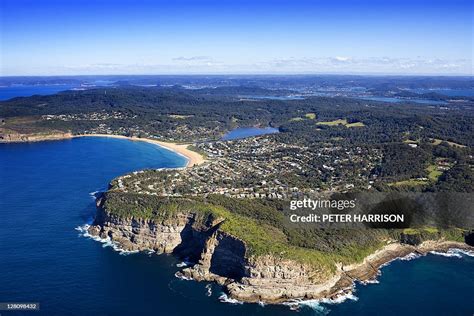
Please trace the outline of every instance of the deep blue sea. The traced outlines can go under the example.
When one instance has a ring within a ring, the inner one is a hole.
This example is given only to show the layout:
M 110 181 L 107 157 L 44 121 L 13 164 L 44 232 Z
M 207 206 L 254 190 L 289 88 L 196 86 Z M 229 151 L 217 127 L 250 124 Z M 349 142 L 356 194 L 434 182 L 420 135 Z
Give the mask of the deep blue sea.
M 260 306 L 256 304 L 233 304 L 220 302 L 221 290 L 217 285 L 210 286 L 211 293 L 208 297 L 208 284 L 178 279 L 174 276 L 179 261 L 171 256 L 140 253 L 125 255 L 83 236 L 75 229 L 90 221 L 95 211 L 92 192 L 104 190 L 111 179 L 124 173 L 144 168 L 177 167 L 185 163 L 184 158 L 152 144 L 107 138 L 79 138 L 70 140 L 22 144 L 0 144 L 0 213 L 1 218 L 0 241 L 0 302 L 41 302 L 41 312 L 0 312 L 2 316 L 11 315 L 224 315 L 263 315 L 268 316 L 291 315 L 434 315 L 472 315 L 474 311 L 474 258 L 465 255 L 451 258 L 432 255 L 410 261 L 396 261 L 383 269 L 379 284 L 358 285 L 354 300 L 350 299 L 340 304 L 312 304 L 302 307 L 299 312 L 292 311 L 286 306 Z
M 68 90 L 77 89 L 84 90 L 82 89 L 104 86 L 110 86 L 114 82 L 107 80 L 94 80 L 83 86 L 76 84 L 52 84 L 30 85 L 22 85 L 0 86 L 0 101 L 7 100 L 16 97 L 26 97 L 36 95 L 50 95 L 55 94 L 59 92 Z
M 49 95 L 57 93 L 63 91 L 73 89 L 78 87 L 78 85 L 73 85 L 60 84 L 56 85 L 20 85 L 4 87 L 0 87 L 0 101 L 7 100 L 16 97 L 25 97 L 35 95 Z

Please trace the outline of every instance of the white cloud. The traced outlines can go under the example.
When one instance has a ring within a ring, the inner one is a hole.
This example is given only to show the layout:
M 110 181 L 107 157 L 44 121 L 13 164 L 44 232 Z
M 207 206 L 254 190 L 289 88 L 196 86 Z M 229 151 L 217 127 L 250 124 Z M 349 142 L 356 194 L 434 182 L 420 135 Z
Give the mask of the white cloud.
M 375 73 L 411 74 L 465 74 L 472 73 L 472 61 L 467 59 L 452 60 L 448 60 L 440 58 L 425 58 L 421 57 L 413 58 L 375 57 L 367 57 L 361 58 L 336 56 L 334 57 L 295 58 L 277 59 L 258 63 L 254 65 L 256 68 L 266 70 L 270 72 L 275 69 L 282 72 L 297 73 Z
M 249 74 L 263 74 L 268 73 L 297 74 L 334 73 L 342 74 L 346 73 L 359 74 L 377 73 L 382 74 L 472 74 L 472 61 L 468 59 L 460 59 L 454 60 L 439 58 L 425 58 L 421 57 L 409 58 L 398 58 L 385 56 L 373 57 L 330 56 L 326 57 L 290 57 L 262 60 L 234 63 L 218 61 L 209 56 L 193 56 L 189 57 L 176 57 L 167 62 L 156 63 L 152 62 L 145 63 L 121 64 L 104 62 L 89 64 L 78 64 L 66 65 L 45 69 L 26 67 L 20 69 L 16 68 L 14 72 L 6 66 L 1 72 L 6 75 L 10 72 L 19 75 L 62 75 L 67 74 L 71 75 L 78 74 L 189 74 L 228 74 L 232 73 Z
M 336 59 L 334 60 L 341 62 L 351 61 L 349 60 L 352 58 L 348 57 L 345 57 L 337 56 L 333 58 Z
M 171 59 L 174 61 L 182 62 L 199 61 L 203 61 L 208 62 L 212 61 L 212 58 L 208 56 L 199 56 L 185 57 L 181 56 Z

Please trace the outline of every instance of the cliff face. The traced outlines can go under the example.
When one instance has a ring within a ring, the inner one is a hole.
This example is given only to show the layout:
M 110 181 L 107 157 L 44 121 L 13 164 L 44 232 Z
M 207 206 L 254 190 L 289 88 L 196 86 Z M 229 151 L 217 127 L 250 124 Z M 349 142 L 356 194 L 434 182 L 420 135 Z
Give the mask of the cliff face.
M 159 253 L 171 253 L 177 246 L 181 244 L 181 232 L 183 231 L 187 221 L 186 217 L 178 218 L 172 223 L 158 223 L 150 221 L 133 219 L 134 218 L 121 218 L 112 216 L 107 213 L 102 211 L 100 216 L 97 217 L 94 226 L 89 227 L 89 232 L 93 235 L 99 236 L 102 238 L 109 238 L 120 245 L 124 250 L 153 250 Z
M 312 299 L 327 297 L 336 283 L 340 276 L 337 272 L 333 276 L 323 275 L 319 275 L 317 270 L 308 265 L 302 264 L 292 260 L 283 259 L 267 255 L 251 259 L 247 266 L 248 275 L 240 280 L 240 282 L 235 282 L 228 285 L 227 289 L 231 297 L 244 301 L 251 302 L 258 302 L 277 303 L 294 299 Z
M 0 143 L 4 143 L 27 142 L 34 142 L 39 141 L 52 140 L 67 139 L 72 138 L 73 135 L 70 133 L 65 133 L 61 132 L 44 134 L 31 134 L 9 133 L 0 133 Z
M 318 271 L 315 267 L 291 260 L 269 255 L 255 257 L 249 255 L 245 242 L 219 229 L 223 219 L 210 219 L 197 221 L 196 216 L 193 212 L 175 214 L 173 218 L 161 221 L 119 217 L 112 215 L 103 209 L 101 201 L 99 199 L 97 216 L 94 223 L 89 229 L 89 234 L 105 238 L 109 238 L 126 250 L 153 250 L 159 253 L 172 253 L 192 261 L 194 265 L 177 273 L 179 275 L 199 281 L 212 281 L 223 285 L 230 297 L 247 302 L 279 303 L 296 299 L 308 299 L 335 298 L 351 292 L 355 280 L 366 281 L 376 279 L 380 267 L 387 262 L 414 252 L 424 254 L 432 250 L 445 251 L 452 247 L 472 249 L 468 245 L 451 242 L 424 242 L 418 245 L 391 243 L 368 257 L 362 263 L 344 266 L 339 263 L 332 275 Z
M 158 253 L 176 253 L 184 257 L 194 258 L 199 256 L 209 230 L 206 226 L 201 229 L 192 229 L 194 218 L 193 214 L 178 214 L 175 218 L 159 222 L 158 221 L 130 218 L 123 218 L 110 214 L 101 207 L 99 199 L 99 206 L 95 220 L 93 224 L 88 230 L 91 235 L 107 238 L 120 245 L 121 249 L 132 251 L 152 250 Z
M 112 215 L 102 208 L 99 200 L 99 206 L 95 222 L 88 230 L 91 235 L 109 238 L 114 242 L 118 243 L 123 250 L 153 250 L 159 253 L 173 253 L 183 258 L 187 258 L 195 262 L 193 266 L 182 270 L 179 274 L 198 281 L 214 281 L 224 286 L 231 297 L 248 302 L 256 302 L 261 301 L 269 303 L 283 302 L 289 299 L 306 298 L 318 298 L 326 296 L 339 278 L 339 273 L 326 280 L 322 279 L 314 280 L 318 272 L 309 266 L 290 260 L 277 258 L 272 256 L 248 257 L 246 243 L 218 229 L 223 220 L 216 220 L 202 224 L 195 224 L 195 216 L 192 212 L 185 214 L 178 214 L 172 219 L 159 222 L 151 220 L 142 220 L 131 218 L 122 218 Z
M 192 267 L 184 269 L 180 274 L 199 281 L 214 281 L 226 286 L 226 290 L 232 298 L 248 302 L 256 302 L 277 303 L 293 299 L 308 298 L 322 298 L 329 294 L 339 278 L 338 274 L 327 280 L 321 279 L 315 280 L 316 271 L 310 267 L 291 260 L 280 259 L 269 255 L 255 258 L 246 256 L 245 243 L 223 232 L 217 231 L 207 240 L 198 263 Z
M 94 236 L 98 236 L 102 238 L 109 238 L 125 250 L 152 250 L 158 253 L 173 253 L 183 258 L 187 258 L 196 263 L 196 269 L 192 272 L 194 279 L 205 280 L 211 279 L 211 276 L 235 279 L 240 279 L 248 274 L 246 270 L 246 261 L 245 256 L 246 252 L 245 243 L 219 230 L 220 220 L 209 221 L 204 224 L 197 224 L 193 213 L 181 213 L 170 219 L 160 221 L 118 217 L 109 213 L 101 207 L 101 201 L 99 200 L 97 213 L 93 225 L 89 227 L 89 233 Z

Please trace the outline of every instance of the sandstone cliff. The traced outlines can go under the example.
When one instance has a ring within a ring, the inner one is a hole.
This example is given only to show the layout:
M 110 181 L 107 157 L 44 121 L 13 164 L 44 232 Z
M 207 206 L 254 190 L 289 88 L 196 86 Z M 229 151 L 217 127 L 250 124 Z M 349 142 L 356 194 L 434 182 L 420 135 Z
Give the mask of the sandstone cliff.
M 96 219 L 89 229 L 89 234 L 105 238 L 109 238 L 125 250 L 152 250 L 158 253 L 172 253 L 195 264 L 177 273 L 179 275 L 199 281 L 213 281 L 222 285 L 231 298 L 249 302 L 279 303 L 301 299 L 315 299 L 328 298 L 333 299 L 351 292 L 355 281 L 368 281 L 376 278 L 382 265 L 392 260 L 414 253 L 423 254 L 433 250 L 447 251 L 451 247 L 473 249 L 467 245 L 453 242 L 425 242 L 417 246 L 392 242 L 368 257 L 360 264 L 346 265 L 338 264 L 333 274 L 323 273 L 312 266 L 291 260 L 269 255 L 255 257 L 249 255 L 245 242 L 219 229 L 225 219 L 219 218 L 212 218 L 196 221 L 196 214 L 191 211 L 186 213 L 179 213 L 166 220 L 149 220 L 118 217 L 107 212 L 103 206 L 103 201 L 99 199 Z
M 318 298 L 326 296 L 329 289 L 335 285 L 341 275 L 337 274 L 324 280 L 314 278 L 319 273 L 311 267 L 291 260 L 278 258 L 268 255 L 255 258 L 248 256 L 245 242 L 218 229 L 223 220 L 217 219 L 208 221 L 204 224 L 196 224 L 194 213 L 178 214 L 174 218 L 161 221 L 130 218 L 121 218 L 110 214 L 102 208 L 99 199 L 97 216 L 93 224 L 88 230 L 91 235 L 107 238 L 116 243 L 124 250 L 152 250 L 158 253 L 173 253 L 182 258 L 187 258 L 195 263 L 192 267 L 185 268 L 178 274 L 200 281 L 215 281 L 224 286 L 231 297 L 248 302 L 269 302 L 274 303 L 301 298 Z
M 68 139 L 73 137 L 72 133 L 57 132 L 41 134 L 40 133 L 36 134 L 31 134 L 9 133 L 2 133 L 0 130 L 0 143 L 7 143 L 28 142 L 32 142 L 49 140 L 53 140 Z

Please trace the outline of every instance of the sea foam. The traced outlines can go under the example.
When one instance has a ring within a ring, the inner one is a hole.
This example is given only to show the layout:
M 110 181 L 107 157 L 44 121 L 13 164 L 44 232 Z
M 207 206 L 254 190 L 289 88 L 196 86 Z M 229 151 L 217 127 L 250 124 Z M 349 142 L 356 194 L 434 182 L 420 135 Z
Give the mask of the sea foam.
M 176 267 L 182 268 L 183 267 L 188 267 L 193 265 L 194 264 L 186 259 L 181 262 L 177 264 L 176 263 Z
M 186 276 L 180 272 L 179 271 L 175 273 L 175 277 L 179 279 L 189 281 L 194 280 L 191 278 Z
M 319 315 L 328 315 L 331 310 L 321 304 L 325 304 L 330 305 L 335 304 L 339 304 L 344 302 L 348 300 L 357 301 L 359 298 L 352 293 L 347 293 L 342 295 L 341 295 L 334 299 L 325 298 L 321 299 L 301 300 L 294 300 L 283 303 L 283 305 L 289 306 L 293 310 L 298 310 L 302 307 L 306 307 L 310 308 L 315 311 Z
M 112 241 L 109 237 L 105 238 L 102 238 L 98 236 L 91 235 L 88 230 L 90 226 L 90 224 L 85 224 L 83 225 L 75 228 L 76 230 L 80 232 L 79 236 L 85 237 L 101 243 L 103 248 L 110 247 L 115 251 L 119 252 L 120 255 L 128 255 L 136 253 L 140 252 L 137 250 L 125 250 L 121 248 L 120 247 L 116 242 Z
M 218 299 L 222 302 L 226 303 L 235 304 L 243 304 L 243 302 L 236 299 L 231 298 L 226 295 L 228 294 L 222 293 L 219 297 Z
M 211 284 L 207 284 L 205 287 L 207 291 L 206 292 L 206 296 L 210 297 L 211 295 L 212 297 L 212 286 Z
M 94 201 L 97 199 L 98 195 L 106 191 L 107 190 L 103 188 L 101 189 L 100 189 L 96 191 L 90 192 L 89 194 Z
M 409 254 L 403 257 L 398 257 L 386 262 L 379 266 L 379 270 L 380 269 L 389 265 L 393 262 L 398 260 L 401 261 L 410 261 L 421 257 L 422 256 L 421 254 L 413 253 L 409 253 Z
M 443 256 L 446 257 L 461 258 L 465 255 L 467 256 L 474 257 L 474 251 L 464 250 L 455 248 L 451 248 L 453 249 L 450 249 L 446 252 L 431 251 L 428 253 L 435 255 Z

